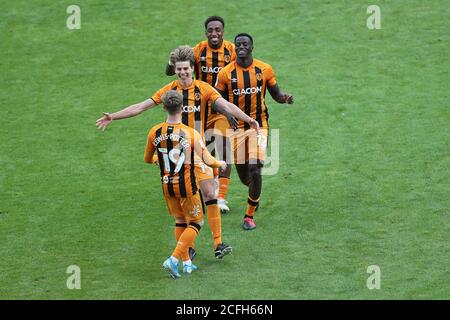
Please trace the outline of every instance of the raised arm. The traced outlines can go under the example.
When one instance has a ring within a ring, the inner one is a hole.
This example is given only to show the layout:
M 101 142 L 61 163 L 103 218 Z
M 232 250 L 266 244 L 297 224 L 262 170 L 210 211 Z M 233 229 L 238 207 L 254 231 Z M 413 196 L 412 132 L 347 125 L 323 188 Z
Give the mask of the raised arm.
M 194 152 L 201 158 L 204 163 L 210 167 L 215 168 L 220 168 L 224 171 L 226 169 L 227 165 L 225 161 L 220 161 L 216 159 L 210 154 L 205 145 L 199 133 L 195 131 L 194 138 Z
M 293 96 L 291 94 L 283 92 L 278 86 L 276 83 L 275 85 L 267 87 L 270 94 L 275 101 L 282 104 L 286 103 L 291 104 L 294 102 Z
M 229 117 L 230 115 L 234 117 L 247 123 L 259 133 L 259 125 L 257 121 L 246 114 L 240 109 L 235 105 L 225 100 L 225 99 L 221 97 L 217 99 L 216 99 L 212 105 L 215 110 Z
M 166 66 L 165 73 L 168 77 L 169 76 L 175 75 L 175 69 L 174 65 L 173 65 L 170 63 L 169 62 Z
M 96 122 L 97 129 L 104 131 L 107 126 L 114 120 L 118 120 L 133 117 L 145 111 L 150 108 L 154 107 L 156 104 L 151 98 L 136 104 L 131 105 L 117 112 L 113 113 L 103 113 L 103 117 L 99 118 Z

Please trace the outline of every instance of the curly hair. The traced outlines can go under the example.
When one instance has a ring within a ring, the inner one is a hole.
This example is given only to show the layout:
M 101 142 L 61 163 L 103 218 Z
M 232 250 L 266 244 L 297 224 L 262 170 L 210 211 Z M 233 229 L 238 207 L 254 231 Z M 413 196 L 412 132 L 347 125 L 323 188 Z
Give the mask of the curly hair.
M 164 105 L 164 107 L 171 116 L 180 112 L 183 101 L 183 98 L 181 94 L 175 90 L 170 90 L 162 96 L 162 101 Z
M 223 18 L 219 16 L 211 16 L 207 18 L 204 23 L 205 27 L 206 30 L 207 28 L 207 24 L 208 26 L 209 22 L 213 21 L 217 21 L 221 22 L 223 28 L 225 27 L 225 23 Z
M 180 62 L 189 61 L 192 68 L 194 65 L 195 61 L 195 57 L 193 49 L 190 46 L 186 45 L 182 45 L 175 49 L 170 53 L 170 61 L 173 66 L 176 62 Z

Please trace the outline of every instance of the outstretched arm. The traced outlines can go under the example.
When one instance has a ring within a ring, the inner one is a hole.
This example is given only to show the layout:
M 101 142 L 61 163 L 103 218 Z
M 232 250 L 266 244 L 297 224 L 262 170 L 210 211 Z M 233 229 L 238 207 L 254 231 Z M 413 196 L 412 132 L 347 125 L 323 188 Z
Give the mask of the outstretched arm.
M 99 118 L 96 122 L 97 129 L 104 131 L 107 126 L 114 120 L 118 120 L 133 117 L 139 114 L 156 105 L 152 99 L 148 99 L 144 101 L 136 104 L 134 104 L 129 106 L 117 112 L 113 113 L 103 113 L 103 117 Z
M 238 122 L 236 118 L 230 114 L 229 113 L 225 113 L 227 114 L 223 114 L 226 116 L 231 128 L 234 130 L 236 130 L 238 125 Z M 220 90 L 216 88 L 220 95 L 225 98 L 226 96 L 226 95 L 225 91 Z
M 232 116 L 247 123 L 259 133 L 259 125 L 257 121 L 246 114 L 240 109 L 235 105 L 227 101 L 223 98 L 221 97 L 216 100 L 212 105 L 215 110 L 221 113 L 226 115 L 227 117 Z
M 291 94 L 283 92 L 278 86 L 276 83 L 274 86 L 269 86 L 267 87 L 270 94 L 275 101 L 279 103 L 285 103 L 292 104 L 294 101 L 293 97 Z

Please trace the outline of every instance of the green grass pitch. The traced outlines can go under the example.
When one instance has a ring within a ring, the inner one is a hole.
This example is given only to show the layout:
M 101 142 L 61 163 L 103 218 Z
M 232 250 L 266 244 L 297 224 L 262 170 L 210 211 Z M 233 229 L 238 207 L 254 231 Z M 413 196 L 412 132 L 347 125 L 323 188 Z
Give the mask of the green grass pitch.
M 377 1 L 224 1 L 213 2 L 193 1 L 56 1 L 1 1 L 0 11 L 0 299 L 444 299 L 450 299 L 450 218 L 449 95 L 450 9 L 447 1 Z M 96 130 L 94 123 L 103 111 L 110 112 L 143 100 L 172 79 L 163 74 L 170 50 L 181 44 L 193 45 L 204 39 L 203 20 L 214 13 L 225 17 L 225 38 L 231 40 L 237 32 L 249 32 L 255 37 L 254 57 L 272 64 L 281 88 L 295 95 L 295 105 L 278 105 L 267 95 L 271 128 L 280 130 L 280 169 L 277 175 L 264 176 L 261 209 L 256 213 L 257 230 L 245 233 L 240 226 L 246 203 L 246 191 L 233 171 L 229 199 L 232 212 L 222 218 L 224 240 L 234 246 L 234 253 L 221 261 L 214 260 L 209 226 L 205 225 L 198 239 L 197 273 L 173 282 L 160 266 L 174 246 L 172 218 L 166 213 L 156 168 L 142 163 L 148 129 L 166 117 L 160 107 L 138 117 L 113 123 L 104 133 Z M 81 7 L 81 30 L 68 30 L 66 8 L 73 3 Z M 370 3 L 381 7 L 381 30 L 369 30 L 366 25 Z M 79 265 L 81 272 L 81 290 L 69 290 L 66 285 L 69 265 Z M 368 266 L 380 266 L 381 289 L 368 290 Z

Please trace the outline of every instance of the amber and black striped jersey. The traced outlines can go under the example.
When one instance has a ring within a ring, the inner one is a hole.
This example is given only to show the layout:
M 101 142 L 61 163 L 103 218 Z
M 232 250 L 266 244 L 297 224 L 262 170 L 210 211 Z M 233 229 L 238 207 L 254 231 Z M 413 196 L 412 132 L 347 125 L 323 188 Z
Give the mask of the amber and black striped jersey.
M 200 42 L 193 48 L 195 56 L 195 73 L 196 79 L 206 82 L 213 86 L 215 85 L 219 71 L 224 67 L 235 60 L 236 57 L 234 44 L 228 41 L 224 40 L 220 48 L 214 49 L 209 46 L 207 40 Z
M 185 89 L 178 80 L 176 80 L 163 87 L 154 94 L 151 98 L 156 104 L 160 104 L 162 96 L 169 90 L 176 90 L 183 95 L 182 123 L 200 132 L 200 133 L 203 138 L 207 122 L 208 116 L 211 112 L 211 104 L 222 96 L 209 84 L 198 80 L 193 80 L 192 85 Z
M 268 119 L 269 117 L 268 110 L 265 104 L 265 94 L 267 86 L 272 86 L 276 85 L 275 73 L 270 65 L 254 58 L 252 63 L 247 69 L 240 66 L 235 62 L 228 65 L 219 72 L 218 78 L 215 87 L 219 90 L 225 92 L 229 102 L 233 103 L 237 106 L 244 112 L 258 122 L 261 128 L 268 128 Z M 242 121 L 239 121 L 238 127 L 246 130 L 251 127 Z
M 204 145 L 201 135 L 193 129 L 180 123 L 176 124 L 170 124 L 165 122 L 157 125 L 150 129 L 144 156 L 144 161 L 148 163 L 153 163 L 153 154 L 157 153 L 158 162 L 160 167 L 162 187 L 164 195 L 168 197 L 186 197 L 196 194 L 198 187 L 194 172 L 195 154 L 209 166 L 217 168 L 221 165 L 219 161 L 212 157 Z

